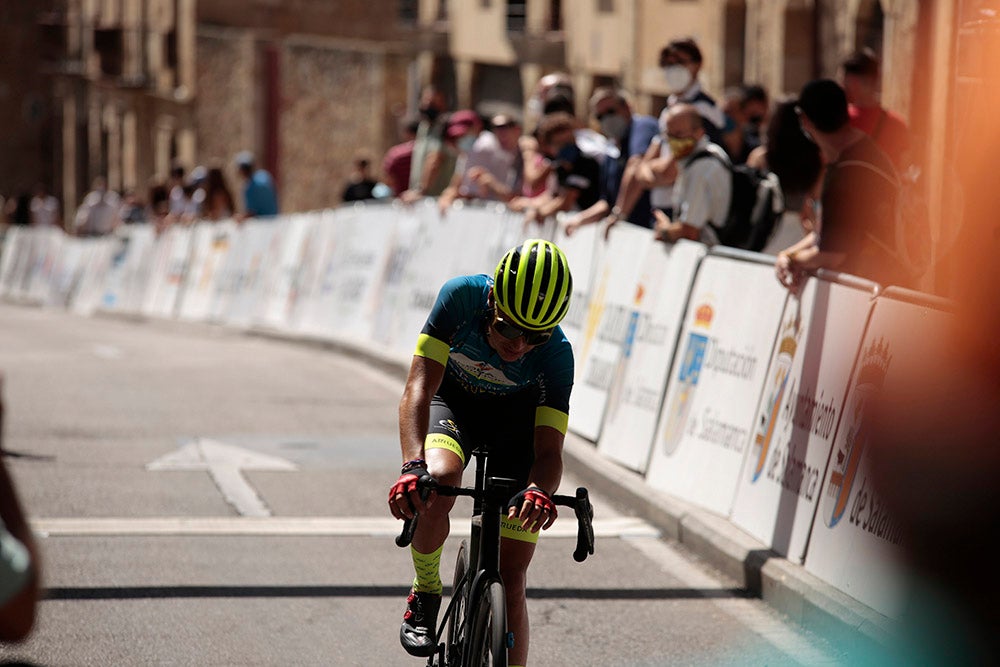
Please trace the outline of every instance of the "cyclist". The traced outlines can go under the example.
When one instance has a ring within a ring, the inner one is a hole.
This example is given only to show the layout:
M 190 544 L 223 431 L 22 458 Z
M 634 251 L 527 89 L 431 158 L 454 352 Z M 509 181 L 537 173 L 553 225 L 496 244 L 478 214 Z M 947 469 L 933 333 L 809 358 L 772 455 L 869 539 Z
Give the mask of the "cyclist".
M 554 243 L 533 238 L 505 253 L 493 275 L 460 276 L 445 283 L 420 335 L 398 411 L 403 464 L 399 478 L 390 490 L 388 504 L 397 520 L 422 514 L 411 545 L 415 577 L 400 632 L 401 643 L 409 654 L 429 657 L 436 648 L 436 623 L 443 589 L 439 569 L 443 545 L 449 533 L 449 514 L 455 499 L 431 495 L 423 502 L 415 486 L 418 479 L 431 477 L 446 485 L 457 485 L 476 445 L 485 445 L 489 452 L 486 475 L 517 479 L 523 489 L 511 499 L 502 527 L 500 568 L 506 592 L 508 629 L 515 634 L 509 654 L 510 665 L 525 665 L 528 648 L 528 623 L 525 594 L 526 574 L 541 529 L 548 529 L 556 518 L 556 509 L 550 497 L 558 488 L 563 470 L 562 455 L 574 369 L 572 347 L 558 326 L 568 309 L 572 283 L 567 258 Z

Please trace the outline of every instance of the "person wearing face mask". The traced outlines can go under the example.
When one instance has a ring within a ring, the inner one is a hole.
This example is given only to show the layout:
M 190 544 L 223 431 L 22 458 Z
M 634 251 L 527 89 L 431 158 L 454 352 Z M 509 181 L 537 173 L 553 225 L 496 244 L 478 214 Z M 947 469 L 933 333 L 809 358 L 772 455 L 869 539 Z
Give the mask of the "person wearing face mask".
M 723 144 L 735 164 L 742 164 L 746 163 L 752 151 L 762 145 L 762 129 L 769 110 L 769 100 L 766 90 L 760 85 L 744 84 L 727 92 L 724 110 L 727 121 Z
M 535 222 L 542 223 L 550 216 L 562 211 L 587 209 L 598 201 L 600 194 L 599 186 L 600 168 L 595 159 L 583 153 L 577 144 L 574 132 L 578 123 L 570 113 L 556 112 L 544 116 L 537 131 L 539 149 L 556 175 L 555 184 L 537 197 L 515 197 L 507 204 L 512 210 L 524 212 L 526 224 Z
M 447 184 L 451 174 L 445 177 L 444 183 L 434 192 L 433 185 L 440 182 L 439 175 L 442 169 L 442 163 L 446 157 L 442 151 L 442 146 L 447 118 L 445 114 L 447 107 L 444 94 L 437 86 L 428 85 L 422 91 L 418 108 L 421 118 L 417 131 L 412 154 L 409 189 L 400 195 L 405 202 L 413 201 L 423 196 L 438 196 Z
M 678 173 L 672 192 L 672 218 L 659 210 L 655 210 L 654 238 L 661 241 L 674 242 L 683 238 L 713 245 L 719 241 L 711 225 L 725 222 L 729 209 L 732 187 L 729 157 L 722 147 L 710 141 L 704 130 L 698 109 L 690 104 L 683 103 L 672 106 L 666 118 L 666 138 Z
M 449 185 L 444 190 L 438 198 L 438 207 L 443 216 L 456 198 L 471 198 L 477 195 L 467 184 L 471 183 L 468 172 L 484 161 L 484 155 L 488 147 L 497 144 L 497 137 L 490 132 L 483 132 L 483 123 L 481 117 L 471 109 L 452 113 L 447 125 L 446 136 L 446 148 L 452 148 L 456 156 Z
M 570 217 L 566 222 L 565 230 L 568 236 L 582 225 L 598 222 L 608 214 L 617 199 L 623 175 L 629 160 L 643 156 L 653 139 L 658 135 L 658 124 L 656 118 L 639 114 L 633 114 L 624 91 L 603 87 L 594 91 L 589 102 L 591 117 L 598 122 L 602 135 L 617 148 L 617 155 L 609 155 L 600 162 L 600 200 L 590 207 Z M 644 191 L 633 208 L 629 220 L 641 226 L 652 227 L 653 223 L 648 194 Z
M 670 94 L 665 105 L 667 109 L 679 103 L 688 103 L 696 107 L 702 119 L 704 130 L 714 144 L 723 145 L 723 134 L 725 127 L 725 115 L 714 99 L 703 90 L 698 77 L 702 64 L 702 54 L 696 42 L 690 38 L 672 40 L 661 52 L 659 61 Z

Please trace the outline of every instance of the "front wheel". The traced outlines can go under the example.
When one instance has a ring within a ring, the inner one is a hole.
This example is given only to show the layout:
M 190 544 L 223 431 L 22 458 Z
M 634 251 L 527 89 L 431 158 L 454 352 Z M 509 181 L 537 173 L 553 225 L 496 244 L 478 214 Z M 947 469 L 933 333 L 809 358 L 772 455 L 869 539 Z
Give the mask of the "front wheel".
M 489 581 L 474 599 L 475 607 L 470 621 L 471 626 L 467 635 L 467 658 L 464 664 L 470 667 L 507 667 L 507 631 L 505 597 L 504 589 L 500 581 Z
M 469 570 L 470 560 L 467 540 L 462 540 L 459 549 L 454 573 L 452 595 L 452 612 L 448 619 L 446 637 L 446 649 L 447 665 L 456 667 L 460 667 L 463 648 L 466 636 L 466 613 L 468 598 L 468 592 L 471 584 Z

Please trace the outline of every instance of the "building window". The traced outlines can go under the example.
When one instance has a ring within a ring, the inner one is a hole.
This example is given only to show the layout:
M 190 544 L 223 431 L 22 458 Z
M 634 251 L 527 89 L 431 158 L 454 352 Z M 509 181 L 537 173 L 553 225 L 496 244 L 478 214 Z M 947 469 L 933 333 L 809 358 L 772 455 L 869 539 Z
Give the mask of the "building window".
M 399 0 L 398 7 L 398 19 L 401 24 L 408 26 L 414 26 L 417 24 L 419 15 L 419 0 Z
M 524 32 L 526 25 L 526 0 L 508 0 L 507 5 L 507 30 L 510 32 Z
M 597 11 L 601 13 L 614 13 L 614 4 L 613 0 L 597 0 Z
M 561 0 L 550 0 L 548 19 L 548 30 L 554 32 L 562 31 L 562 4 Z
M 121 76 L 123 69 L 123 37 L 121 29 L 95 29 L 93 33 L 95 51 L 98 53 L 101 73 L 107 76 Z

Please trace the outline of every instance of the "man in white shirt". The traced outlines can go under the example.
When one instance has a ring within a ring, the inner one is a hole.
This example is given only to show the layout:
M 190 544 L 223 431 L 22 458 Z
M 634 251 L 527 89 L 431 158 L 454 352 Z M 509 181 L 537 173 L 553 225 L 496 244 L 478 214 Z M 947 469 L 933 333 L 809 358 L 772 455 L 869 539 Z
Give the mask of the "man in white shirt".
M 677 166 L 678 174 L 673 189 L 672 204 L 673 218 L 655 209 L 655 239 L 672 242 L 685 238 L 713 245 L 718 243 L 718 238 L 710 223 L 720 226 L 725 223 L 731 199 L 732 181 L 730 162 L 725 150 L 717 144 L 711 142 L 705 132 L 699 110 L 691 104 L 681 103 L 671 108 L 666 117 L 666 138 Z

